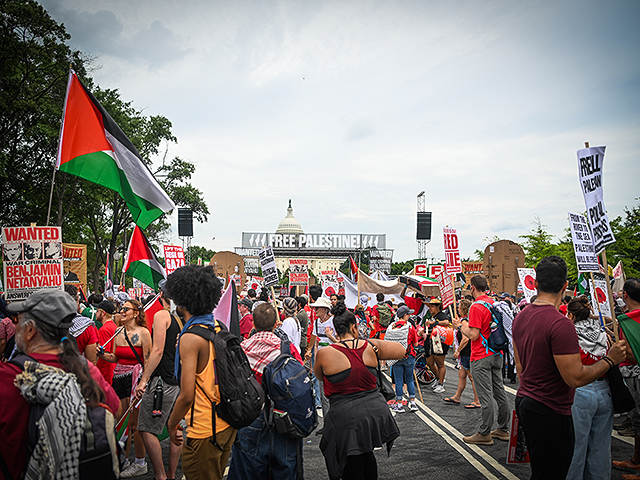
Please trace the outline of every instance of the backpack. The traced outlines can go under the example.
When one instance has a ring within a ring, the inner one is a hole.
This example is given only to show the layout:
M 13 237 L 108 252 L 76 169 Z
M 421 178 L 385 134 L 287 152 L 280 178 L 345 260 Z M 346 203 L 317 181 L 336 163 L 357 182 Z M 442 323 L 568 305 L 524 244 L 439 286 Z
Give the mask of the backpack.
M 399 343 L 406 349 L 408 349 L 408 337 L 411 325 L 408 321 L 403 324 L 400 322 L 394 322 L 387 330 L 385 336 L 385 341 L 393 341 Z M 386 361 L 388 365 L 394 365 L 398 360 L 391 359 Z M 404 358 L 407 358 L 408 353 L 406 353 Z
M 260 415 L 265 403 L 265 397 L 264 392 L 254 375 L 247 358 L 240 344 L 241 338 L 230 332 L 222 323 L 216 323 L 220 329 L 217 333 L 214 328 L 200 324 L 195 324 L 185 332 L 195 334 L 213 342 L 216 356 L 214 363 L 216 381 L 219 387 L 220 403 L 217 404 L 210 399 L 200 384 L 196 380 L 196 386 L 200 388 L 212 405 L 213 444 L 217 445 L 215 432 L 216 414 L 234 428 L 238 429 L 250 425 Z
M 265 409 L 265 413 L 272 415 L 274 425 L 281 436 L 292 438 L 304 438 L 311 434 L 318 424 L 318 420 L 315 407 L 315 401 L 312 383 L 306 368 L 291 355 L 290 343 L 282 341 L 281 346 L 281 354 L 263 369 L 262 386 L 271 403 L 269 409 Z
M 87 417 L 82 435 L 79 460 L 79 479 L 84 480 L 115 480 L 120 478 L 120 460 L 121 448 L 116 438 L 115 420 L 113 415 L 105 404 L 100 404 L 94 408 L 86 407 Z M 46 405 L 37 403 L 31 405 L 28 424 L 28 443 L 29 455 L 33 450 L 38 440 L 39 432 L 37 423 L 44 412 Z M 39 362 L 28 355 L 18 355 L 9 362 L 24 370 L 25 361 Z
M 386 328 L 391 322 L 393 318 L 393 313 L 392 315 L 391 308 L 386 303 L 382 303 L 377 306 L 377 310 L 379 317 L 379 325 Z
M 504 328 L 502 312 L 492 305 L 484 301 L 477 301 L 476 303 L 480 304 L 489 310 L 492 316 L 490 323 L 490 334 L 488 339 L 485 339 L 481 333 L 482 343 L 485 346 L 487 354 L 490 351 L 494 353 L 503 352 L 507 351 L 509 343 Z

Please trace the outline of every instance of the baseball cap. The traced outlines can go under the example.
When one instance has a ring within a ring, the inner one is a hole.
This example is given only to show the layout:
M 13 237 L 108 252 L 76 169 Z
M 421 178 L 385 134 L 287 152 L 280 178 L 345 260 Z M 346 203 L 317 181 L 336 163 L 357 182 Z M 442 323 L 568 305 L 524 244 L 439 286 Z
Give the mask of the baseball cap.
M 326 308 L 330 310 L 332 307 L 330 300 L 324 297 L 319 297 L 315 302 L 309 305 L 311 307 L 319 307 Z
M 69 328 L 77 313 L 77 305 L 75 300 L 68 294 L 61 290 L 46 289 L 48 290 L 40 290 L 34 293 L 25 300 L 11 303 L 7 306 L 7 310 L 13 313 L 28 312 L 39 321 L 55 328 Z
M 104 300 L 95 306 L 100 309 L 111 315 L 115 314 L 116 308 L 113 302 L 106 300 Z
M 243 305 L 247 307 L 247 308 L 251 310 L 253 305 L 253 301 L 247 297 L 245 297 L 238 302 L 238 305 Z
M 413 310 L 408 307 L 404 305 L 400 307 L 399 307 L 397 311 L 397 317 L 400 319 L 404 317 L 405 315 L 414 313 L 414 310 Z

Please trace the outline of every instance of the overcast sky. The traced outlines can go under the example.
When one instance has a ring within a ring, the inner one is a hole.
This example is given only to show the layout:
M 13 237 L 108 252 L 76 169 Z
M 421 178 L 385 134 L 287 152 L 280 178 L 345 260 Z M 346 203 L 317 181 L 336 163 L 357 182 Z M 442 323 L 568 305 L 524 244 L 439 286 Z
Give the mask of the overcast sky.
M 163 115 L 170 119 L 179 144 L 169 145 L 169 153 L 197 164 L 193 185 L 203 191 L 211 213 L 207 224 L 195 224 L 193 243 L 220 251 L 241 245 L 241 232 L 273 232 L 284 216 L 289 198 L 306 233 L 387 233 L 387 247 L 395 250 L 394 262 L 416 258 L 416 196 L 426 190 L 426 210 L 433 212 L 433 238 L 427 254 L 443 255 L 442 226 L 458 229 L 462 257 L 469 257 L 495 236 L 515 240 L 532 229 L 536 214 L 556 238 L 564 236 L 567 211 L 583 212 L 585 207 L 579 183 L 576 153 L 585 143 L 607 146 L 603 176 L 605 204 L 611 220 L 639 201 L 640 164 L 640 1 L 529 1 L 280 1 L 42 0 L 42 4 L 71 34 L 70 46 L 96 57 L 95 81 L 103 88 L 119 89 L 123 98 L 148 115 Z M 175 214 L 173 241 L 179 244 Z

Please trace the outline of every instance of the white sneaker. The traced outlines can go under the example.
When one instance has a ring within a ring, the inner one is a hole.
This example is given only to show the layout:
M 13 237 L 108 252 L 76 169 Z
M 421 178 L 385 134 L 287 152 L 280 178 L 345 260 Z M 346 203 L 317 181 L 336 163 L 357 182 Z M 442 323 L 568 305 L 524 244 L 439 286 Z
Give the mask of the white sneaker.
M 445 392 L 445 388 L 444 385 L 440 384 L 439 383 L 435 389 L 434 388 L 434 393 L 443 393 Z
M 405 413 L 404 407 L 403 407 L 402 403 L 394 403 L 391 410 L 397 413 Z
M 137 476 L 146 474 L 148 471 L 148 467 L 146 463 L 143 467 L 134 462 L 122 472 L 121 471 L 120 478 L 129 478 Z
M 410 411 L 413 412 L 419 411 L 419 409 L 416 403 L 414 402 L 410 402 L 409 407 L 410 407 Z

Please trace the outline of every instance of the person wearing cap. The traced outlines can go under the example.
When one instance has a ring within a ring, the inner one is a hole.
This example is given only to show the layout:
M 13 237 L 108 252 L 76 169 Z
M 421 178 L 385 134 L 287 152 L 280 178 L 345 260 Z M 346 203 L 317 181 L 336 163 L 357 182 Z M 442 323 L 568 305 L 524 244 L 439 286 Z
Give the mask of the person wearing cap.
M 114 314 L 116 310 L 114 303 L 108 300 L 102 300 L 97 306 L 96 318 L 102 325 L 98 331 L 98 341 L 101 348 L 107 351 L 113 351 L 113 338 L 119 325 L 114 318 Z M 109 385 L 112 384 L 114 372 L 116 364 L 105 360 L 101 358 L 98 358 L 96 365 Z
M 392 410 L 397 413 L 404 413 L 403 400 L 403 384 L 406 384 L 409 396 L 409 407 L 412 412 L 419 411 L 415 401 L 414 369 L 416 353 L 415 352 L 415 347 L 418 343 L 418 336 L 415 328 L 409 320 L 410 316 L 415 311 L 402 304 L 397 311 L 397 319 L 387 329 L 385 340 L 399 342 L 405 349 L 405 355 L 403 359 L 399 360 L 387 360 L 387 364 L 391 365 L 395 381 L 396 397 L 396 403 L 392 405 Z
M 338 338 L 333 323 L 333 317 L 331 313 L 331 305 L 330 300 L 324 297 L 320 297 L 313 303 L 309 306 L 315 310 L 316 318 L 313 327 L 312 336 L 315 340 L 315 347 L 317 351 L 332 344 L 337 342 Z M 323 383 L 319 381 L 319 390 L 323 413 L 325 418 L 329 410 L 329 402 L 324 393 Z M 315 434 L 321 434 L 323 429 L 319 429 Z
M 136 388 L 135 393 L 136 400 L 141 400 L 137 429 L 140 433 L 154 470 L 154 479 L 159 480 L 174 479 L 181 452 L 181 448 L 173 443 L 169 443 L 169 459 L 168 472 L 164 469 L 162 450 L 158 437 L 162 432 L 166 424 L 180 390 L 178 383 L 174 376 L 175 351 L 177 338 L 182 329 L 182 324 L 178 317 L 170 313 L 170 300 L 165 291 L 166 280 L 162 279 L 159 284 L 159 300 L 163 309 L 155 313 L 153 320 L 151 353 L 145 363 L 145 370 Z M 159 384 L 162 391 L 161 414 L 157 415 L 154 404 L 154 393 L 158 388 Z
M 308 344 L 307 334 L 309 325 L 309 317 L 304 307 L 308 304 L 308 297 L 304 294 L 295 298 L 298 305 L 298 311 L 296 316 L 301 328 L 301 335 L 299 347 L 301 353 L 303 356 Z
M 8 305 L 8 310 L 18 315 L 15 338 L 19 350 L 41 364 L 55 367 L 74 374 L 88 405 L 96 405 L 102 401 L 115 415 L 119 415 L 119 402 L 113 389 L 105 381 L 98 369 L 90 362 L 79 355 L 75 342 L 69 336 L 68 330 L 77 312 L 77 304 L 68 294 L 61 290 L 38 290 L 24 301 L 16 301 Z M 10 363 L 0 363 L 0 396 L 2 403 L 0 410 L 0 454 L 4 459 L 12 478 L 22 478 L 28 461 L 28 442 L 30 406 L 14 383 L 16 376 L 22 373 L 20 366 Z M 68 438 L 56 438 L 62 449 L 69 449 Z M 74 404 L 68 404 L 64 407 L 70 411 L 74 409 Z M 53 458 L 52 462 L 59 462 L 58 458 Z
M 433 384 L 432 387 L 435 393 L 445 393 L 444 385 L 446 370 L 444 363 L 449 347 L 443 340 L 442 335 L 441 336 L 442 355 L 433 353 L 432 336 L 443 333 L 442 329 L 450 327 L 451 320 L 448 311 L 442 309 L 442 303 L 440 299 L 433 297 L 427 304 L 431 318 L 426 320 L 425 325 L 427 328 L 424 334 L 424 340 L 425 360 L 428 366 L 437 377 L 438 381 Z
M 296 315 L 298 307 L 298 304 L 294 298 L 290 297 L 286 297 L 283 301 L 283 310 L 285 318 L 280 328 L 287 334 L 290 342 L 298 348 L 300 344 L 301 336 L 301 327 Z
M 253 327 L 253 315 L 251 314 L 253 305 L 253 302 L 250 298 L 246 297 L 238 302 L 238 307 L 241 317 L 239 322 L 240 328 L 240 333 L 244 339 L 250 338 L 248 337 Z

